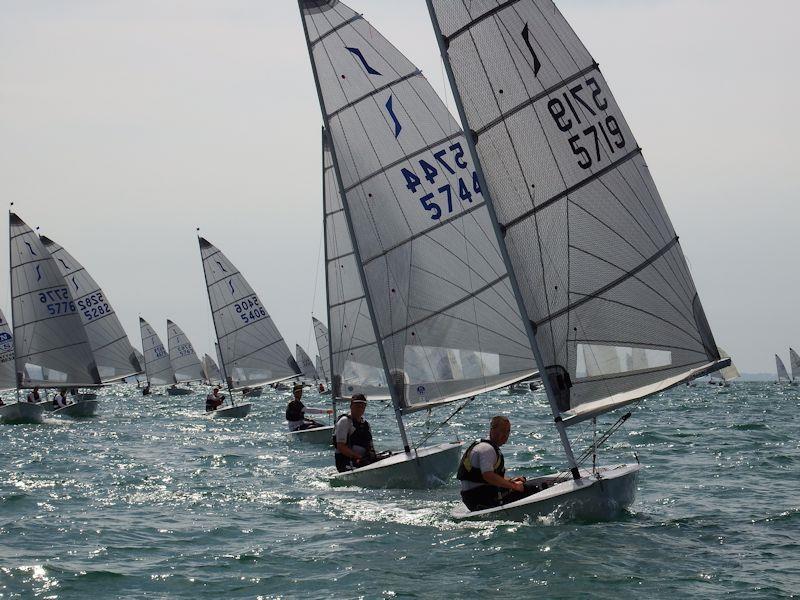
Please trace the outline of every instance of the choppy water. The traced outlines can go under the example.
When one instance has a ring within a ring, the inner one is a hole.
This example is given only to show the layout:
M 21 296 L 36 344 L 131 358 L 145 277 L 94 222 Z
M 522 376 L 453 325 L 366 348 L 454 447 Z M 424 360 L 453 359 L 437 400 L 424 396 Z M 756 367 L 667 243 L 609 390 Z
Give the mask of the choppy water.
M 800 388 L 740 383 L 725 391 L 705 386 L 678 389 L 642 405 L 603 451 L 602 462 L 630 461 L 634 448 L 646 466 L 632 511 L 611 522 L 456 523 L 448 516 L 458 497 L 456 484 L 434 491 L 379 491 L 329 487 L 326 480 L 332 461 L 329 450 L 288 444 L 281 428 L 285 396 L 262 396 L 248 419 L 228 422 L 200 417 L 201 397 L 140 397 L 135 388 L 119 386 L 101 398 L 101 415 L 83 422 L 51 420 L 41 425 L 0 425 L 0 598 L 270 598 L 275 597 L 458 598 L 501 593 L 515 597 L 671 598 L 763 598 L 800 596 Z M 511 415 L 514 433 L 506 449 L 507 464 L 521 475 L 548 473 L 564 466 L 543 394 L 509 397 L 499 392 L 485 402 L 472 404 L 457 416 L 439 439 L 478 437 L 495 411 Z M 392 413 L 375 405 L 367 413 L 385 447 L 398 445 Z M 412 421 L 411 436 L 418 440 L 425 430 L 424 416 Z

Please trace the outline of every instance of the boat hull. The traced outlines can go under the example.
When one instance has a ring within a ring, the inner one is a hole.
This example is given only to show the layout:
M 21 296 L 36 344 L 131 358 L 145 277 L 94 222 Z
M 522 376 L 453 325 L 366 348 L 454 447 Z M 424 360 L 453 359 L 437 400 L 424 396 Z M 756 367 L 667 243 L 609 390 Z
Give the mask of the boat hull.
M 361 468 L 336 474 L 329 479 L 332 486 L 354 486 L 377 489 L 389 488 L 404 489 L 426 489 L 443 485 L 451 479 L 457 469 L 464 442 L 453 442 L 413 450 L 409 453 L 402 452 Z
M 216 409 L 209 414 L 214 418 L 243 418 L 247 416 L 251 410 L 252 404 L 248 403 Z
M 334 430 L 334 426 L 324 426 L 301 430 L 288 432 L 289 440 L 292 441 L 300 441 L 305 443 L 321 445 L 332 445 L 332 439 Z
M 98 400 L 86 400 L 70 404 L 65 407 L 53 410 L 52 415 L 63 416 L 73 418 L 86 418 L 95 416 L 98 406 Z
M 178 388 L 167 388 L 167 394 L 170 396 L 175 396 L 190 395 L 194 393 L 192 389 L 176 387 Z
M 42 408 L 38 404 L 23 402 L 15 402 L 7 405 L 0 406 L 0 422 L 5 423 L 42 423 Z
M 598 469 L 599 477 L 588 471 L 581 470 L 581 479 L 577 480 L 569 479 L 523 499 L 500 507 L 470 512 L 462 504 L 451 513 L 455 520 L 499 520 L 522 521 L 534 518 L 549 516 L 570 519 L 603 520 L 612 519 L 617 516 L 635 500 L 637 479 L 641 466 L 637 464 Z
M 260 388 L 255 388 L 250 390 L 246 393 L 243 393 L 243 397 L 248 398 L 252 398 L 261 397 L 263 392 L 263 387 L 258 387 Z

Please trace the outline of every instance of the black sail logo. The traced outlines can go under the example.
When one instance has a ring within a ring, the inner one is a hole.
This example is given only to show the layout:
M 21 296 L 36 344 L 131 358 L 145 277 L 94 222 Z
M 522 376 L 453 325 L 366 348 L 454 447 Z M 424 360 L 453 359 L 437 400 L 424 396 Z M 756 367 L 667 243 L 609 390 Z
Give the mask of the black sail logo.
M 538 76 L 540 70 L 542 65 L 530 41 L 530 33 L 528 24 L 526 23 L 522 31 L 522 36 L 533 58 L 534 63 L 533 64 L 534 76 Z

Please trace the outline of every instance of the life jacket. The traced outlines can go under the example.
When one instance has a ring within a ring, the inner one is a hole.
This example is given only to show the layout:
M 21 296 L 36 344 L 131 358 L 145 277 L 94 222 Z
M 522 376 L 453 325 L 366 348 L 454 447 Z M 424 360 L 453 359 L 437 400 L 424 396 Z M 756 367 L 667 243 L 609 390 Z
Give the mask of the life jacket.
M 221 405 L 223 400 L 222 396 L 216 396 L 212 393 L 207 395 L 206 402 L 206 411 L 209 412 L 214 410 Z
M 340 417 L 339 421 L 344 418 L 349 419 L 355 429 L 355 431 L 349 434 L 346 441 L 346 445 L 352 449 L 355 445 L 366 449 L 369 454 L 373 447 L 373 439 L 369 423 L 365 420 L 357 424 L 348 413 Z M 334 436 L 334 447 L 336 443 L 335 436 Z
M 300 421 L 304 419 L 304 412 L 303 414 L 304 405 L 301 400 L 293 399 L 288 403 L 286 410 L 285 415 L 286 420 L 290 422 L 295 421 Z
M 467 481 L 475 483 L 486 484 L 482 474 L 478 469 L 474 469 L 470 459 L 473 449 L 480 443 L 486 443 L 491 445 L 496 452 L 497 458 L 493 466 L 493 472 L 503 477 L 505 476 L 504 458 L 499 446 L 487 439 L 483 439 L 474 442 L 468 447 L 459 464 L 457 475 L 457 479 L 461 481 Z

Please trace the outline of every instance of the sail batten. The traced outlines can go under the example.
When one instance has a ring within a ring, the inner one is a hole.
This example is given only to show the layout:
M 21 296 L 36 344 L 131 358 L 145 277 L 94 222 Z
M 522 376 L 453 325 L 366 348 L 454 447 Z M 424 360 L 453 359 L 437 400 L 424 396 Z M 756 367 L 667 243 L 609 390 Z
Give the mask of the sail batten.
M 640 397 L 717 362 L 720 357 L 679 243 L 642 153 L 596 62 L 551 0 L 460 3 L 447 0 L 427 0 L 464 127 L 474 133 L 471 139 L 502 238 L 517 293 L 532 328 L 531 345 L 538 350 L 558 394 L 547 388 L 556 413 L 579 414 L 585 404 L 594 415 L 619 406 L 613 398 Z M 619 340 L 612 344 L 596 344 L 589 340 Z
M 203 238 L 198 238 L 210 306 L 217 339 L 220 368 L 228 379 L 229 389 L 238 389 L 272 383 L 297 376 L 300 372 L 298 365 L 259 297 L 243 276 L 219 249 Z
M 343 354 L 374 351 L 372 364 L 382 369 L 396 404 L 404 413 L 449 402 L 519 379 L 536 370 L 523 323 L 507 279 L 507 273 L 463 132 L 418 69 L 363 18 L 341 25 L 356 14 L 342 2 L 299 1 L 329 143 L 323 171 L 326 182 L 326 218 L 331 346 Z M 357 337 L 342 325 L 359 318 L 364 326 Z M 332 366 L 335 382 L 337 370 L 335 351 Z M 511 315 L 499 312 L 497 306 L 509 308 Z M 325 34 L 336 27 L 335 35 Z
M 20 387 L 72 387 L 95 386 L 101 384 L 101 377 L 69 283 L 65 280 L 56 262 L 41 239 L 15 213 L 10 213 L 9 222 L 14 355 L 16 379 Z

